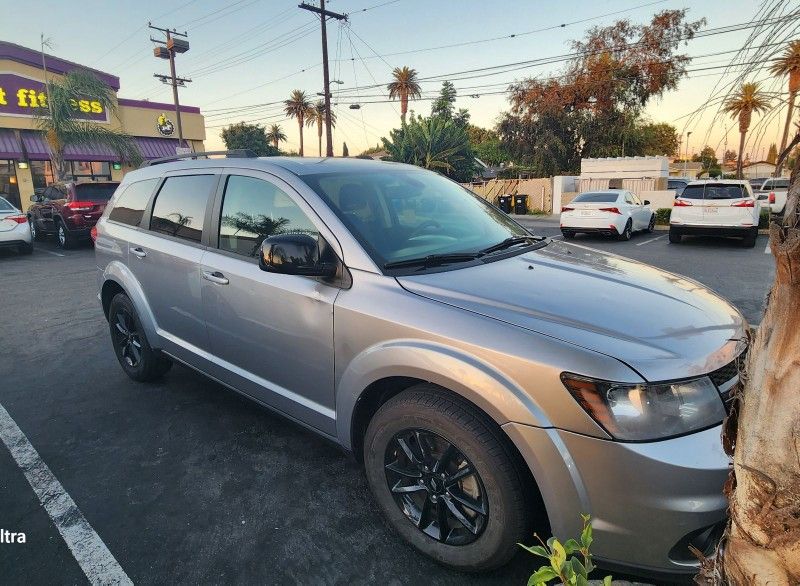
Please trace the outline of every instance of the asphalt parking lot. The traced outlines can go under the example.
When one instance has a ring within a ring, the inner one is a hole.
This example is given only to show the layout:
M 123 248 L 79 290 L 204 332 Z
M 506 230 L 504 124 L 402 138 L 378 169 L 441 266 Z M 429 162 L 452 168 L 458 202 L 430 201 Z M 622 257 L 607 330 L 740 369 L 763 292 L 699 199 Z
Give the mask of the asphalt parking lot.
M 47 242 L 38 244 L 32 257 L 0 250 L 0 295 L 3 317 L 0 328 L 0 401 L 133 583 L 241 583 L 524 584 L 539 562 L 522 554 L 501 571 L 478 577 L 453 573 L 427 560 L 402 542 L 380 518 L 358 465 L 338 448 L 177 364 L 160 384 L 142 385 L 127 379 L 116 361 L 97 299 L 93 250 L 89 247 L 61 252 Z M 734 242 L 693 239 L 681 245 L 668 245 L 665 232 L 636 236 L 628 243 L 578 236 L 575 243 L 621 254 L 695 278 L 732 300 L 756 324 L 775 268 L 771 255 L 765 253 L 766 237 L 760 237 L 756 249 L 744 249 Z M 0 529 L 27 533 L 26 544 L 0 545 L 0 575 L 3 583 L 86 583 L 83 572 L 7 448 L 0 445 Z M 536 234 L 558 235 L 558 226 L 550 220 L 524 220 Z

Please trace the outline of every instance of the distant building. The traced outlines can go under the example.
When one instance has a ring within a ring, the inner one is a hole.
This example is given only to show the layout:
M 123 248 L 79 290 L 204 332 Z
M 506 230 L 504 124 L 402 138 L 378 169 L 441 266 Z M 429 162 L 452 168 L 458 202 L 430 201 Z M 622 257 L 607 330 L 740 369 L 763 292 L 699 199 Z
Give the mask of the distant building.
M 701 162 L 689 161 L 675 161 L 669 164 L 669 176 L 674 177 L 684 177 L 693 179 L 698 177 L 698 174 L 701 174 L 703 170 L 703 166 Z
M 774 174 L 776 168 L 775 164 L 765 161 L 757 161 L 743 165 L 742 172 L 745 179 L 763 178 L 770 177 Z M 782 176 L 789 177 L 790 172 L 785 166 L 782 172 Z

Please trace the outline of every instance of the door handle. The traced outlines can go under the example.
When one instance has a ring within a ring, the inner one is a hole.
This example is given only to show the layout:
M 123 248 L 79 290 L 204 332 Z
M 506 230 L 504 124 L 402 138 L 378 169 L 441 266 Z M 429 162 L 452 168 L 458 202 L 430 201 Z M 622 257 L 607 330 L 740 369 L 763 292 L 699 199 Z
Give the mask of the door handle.
M 147 254 L 145 250 L 144 250 L 140 247 L 130 248 L 130 252 L 136 256 L 140 258 L 144 258 Z
M 221 272 L 217 271 L 212 272 L 210 271 L 202 271 L 202 275 L 203 279 L 207 280 L 214 283 L 222 285 L 228 285 L 229 281 Z

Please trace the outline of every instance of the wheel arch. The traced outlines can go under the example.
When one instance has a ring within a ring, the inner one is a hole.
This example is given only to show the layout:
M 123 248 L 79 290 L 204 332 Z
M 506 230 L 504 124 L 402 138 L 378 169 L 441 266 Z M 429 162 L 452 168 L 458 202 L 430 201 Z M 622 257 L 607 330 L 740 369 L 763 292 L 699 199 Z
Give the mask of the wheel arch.
M 156 322 L 143 290 L 138 281 L 128 267 L 119 261 L 113 261 L 108 264 L 103 273 L 103 282 L 101 288 L 101 301 L 106 318 L 108 318 L 108 312 L 111 301 L 116 294 L 121 292 L 126 294 L 133 304 L 140 322 L 150 345 L 154 348 L 159 348 Z

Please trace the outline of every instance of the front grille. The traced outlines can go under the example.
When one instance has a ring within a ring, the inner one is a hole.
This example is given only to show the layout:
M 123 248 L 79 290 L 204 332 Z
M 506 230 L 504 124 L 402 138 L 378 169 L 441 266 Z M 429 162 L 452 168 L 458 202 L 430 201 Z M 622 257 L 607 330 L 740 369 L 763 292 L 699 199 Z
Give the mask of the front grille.
M 707 375 L 719 390 L 724 404 L 725 404 L 726 411 L 730 411 L 730 407 L 733 400 L 733 395 L 738 383 L 734 384 L 726 384 L 739 376 L 740 370 L 744 368 L 744 363 L 747 353 L 747 349 L 735 359 L 731 362 Z

